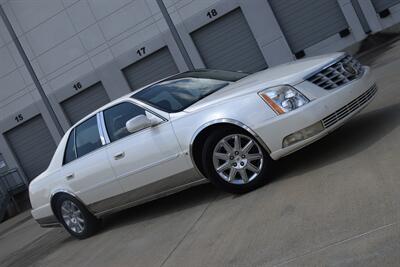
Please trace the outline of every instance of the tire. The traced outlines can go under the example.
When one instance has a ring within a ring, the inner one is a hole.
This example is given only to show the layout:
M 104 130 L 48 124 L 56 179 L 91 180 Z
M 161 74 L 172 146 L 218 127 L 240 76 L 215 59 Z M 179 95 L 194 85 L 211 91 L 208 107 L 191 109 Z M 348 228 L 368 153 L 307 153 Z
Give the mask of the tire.
M 59 220 L 66 230 L 74 237 L 78 239 L 85 239 L 95 234 L 99 230 L 100 226 L 100 220 L 90 213 L 84 205 L 73 197 L 69 195 L 62 195 L 56 199 L 55 207 Z
M 272 160 L 269 155 L 256 139 L 247 132 L 232 128 L 212 132 L 205 141 L 202 152 L 202 165 L 206 176 L 212 184 L 227 192 L 237 194 L 243 194 L 256 189 L 268 182 L 269 174 L 272 170 Z M 224 141 L 226 141 L 232 150 L 230 152 Z M 234 145 L 237 140 L 240 145 Z

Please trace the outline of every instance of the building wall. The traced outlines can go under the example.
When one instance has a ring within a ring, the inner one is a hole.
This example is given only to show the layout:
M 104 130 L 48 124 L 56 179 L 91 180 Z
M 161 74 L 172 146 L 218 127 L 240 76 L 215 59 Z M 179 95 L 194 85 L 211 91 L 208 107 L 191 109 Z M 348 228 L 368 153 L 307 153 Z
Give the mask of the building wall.
M 140 49 L 146 47 L 146 55 L 167 46 L 180 72 L 188 69 L 155 0 L 0 0 L 3 7 L 15 30 L 64 130 L 71 127 L 60 105 L 61 102 L 80 92 L 73 86 L 79 83 L 82 90 L 101 81 L 108 95 L 111 100 L 132 92 L 121 70 L 146 56 L 140 53 Z M 190 33 L 214 21 L 240 6 L 264 58 L 269 67 L 296 59 L 267 0 L 164 0 L 169 12 L 195 67 L 200 68 L 205 66 L 201 56 L 192 39 Z M 35 116 L 41 114 L 55 142 L 59 141 L 60 137 L 46 110 L 23 62 L 2 21 L 0 19 L 0 151 L 11 168 L 19 168 L 19 164 L 11 148 L 2 134 Z M 350 0 L 337 0 L 349 27 L 349 34 L 342 38 L 338 33 L 304 49 L 306 56 L 341 50 L 363 39 L 366 35 L 354 8 Z M 358 0 L 373 33 L 400 21 L 400 5 L 391 6 L 392 15 L 384 19 L 379 18 L 370 0 Z M 218 11 L 216 16 L 207 15 L 213 10 Z

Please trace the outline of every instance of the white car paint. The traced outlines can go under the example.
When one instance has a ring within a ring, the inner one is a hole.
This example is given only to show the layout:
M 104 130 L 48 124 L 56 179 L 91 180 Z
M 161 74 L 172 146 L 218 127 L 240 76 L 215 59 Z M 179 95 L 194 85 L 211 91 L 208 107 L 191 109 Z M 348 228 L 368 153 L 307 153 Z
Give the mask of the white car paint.
M 305 77 L 322 69 L 343 57 L 343 52 L 327 55 L 301 60 L 262 71 L 231 84 L 194 104 L 182 112 L 170 114 L 159 110 L 126 96 L 110 103 L 80 121 L 77 125 L 94 115 L 121 102 L 129 102 L 138 104 L 165 121 L 157 126 L 145 129 L 101 148 L 62 167 L 64 151 L 70 130 L 62 139 L 47 170 L 31 182 L 29 189 L 33 217 L 43 226 L 53 226 L 56 222 L 51 205 L 51 200 L 55 193 L 64 192 L 77 198 L 97 216 L 135 205 L 178 191 L 206 181 L 198 171 L 192 159 L 192 143 L 198 133 L 209 125 L 222 122 L 237 124 L 254 134 L 275 160 L 287 155 L 319 139 L 344 123 L 368 104 L 366 103 L 333 126 L 310 138 L 285 148 L 281 147 L 283 139 L 290 134 L 316 123 L 344 106 L 361 95 L 373 86 L 375 82 L 368 67 L 364 67 L 364 74 L 360 78 L 334 90 L 326 90 L 304 79 Z M 279 85 L 291 85 L 307 97 L 311 102 L 293 111 L 278 116 L 258 95 L 259 91 Z M 116 200 L 122 198 L 127 202 L 121 206 Z M 106 206 L 99 205 L 103 200 L 109 200 Z M 145 187 L 146 191 L 137 191 Z M 181 174 L 178 179 L 174 177 Z M 155 185 L 150 189 L 146 188 Z

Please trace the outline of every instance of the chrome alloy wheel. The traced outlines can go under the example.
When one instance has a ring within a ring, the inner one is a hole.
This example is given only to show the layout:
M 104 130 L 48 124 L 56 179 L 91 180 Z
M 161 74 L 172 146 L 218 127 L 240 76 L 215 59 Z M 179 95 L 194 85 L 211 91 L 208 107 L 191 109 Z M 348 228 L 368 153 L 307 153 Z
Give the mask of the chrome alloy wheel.
M 84 231 L 86 224 L 85 226 L 85 221 L 81 211 L 76 204 L 69 200 L 66 200 L 62 203 L 61 208 L 61 214 L 65 223 L 70 230 L 78 234 L 82 233 Z
M 262 170 L 263 162 L 263 152 L 259 145 L 251 138 L 245 135 L 239 134 L 234 134 L 225 137 L 217 143 L 213 152 L 213 163 L 215 170 L 221 178 L 230 183 L 235 184 L 245 184 L 250 182 L 256 178 Z

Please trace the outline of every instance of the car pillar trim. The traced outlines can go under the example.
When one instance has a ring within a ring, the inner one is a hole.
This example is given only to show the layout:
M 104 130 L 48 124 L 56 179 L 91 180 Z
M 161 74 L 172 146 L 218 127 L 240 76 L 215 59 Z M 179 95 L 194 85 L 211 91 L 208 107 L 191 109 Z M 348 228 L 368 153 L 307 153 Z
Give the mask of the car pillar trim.
M 102 110 L 101 112 L 98 113 L 98 124 L 101 140 L 103 144 L 104 145 L 109 144 L 111 143 L 106 127 L 104 118 L 104 114 Z

